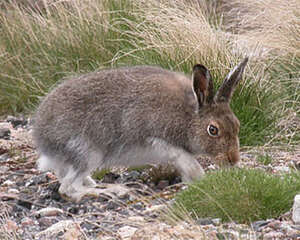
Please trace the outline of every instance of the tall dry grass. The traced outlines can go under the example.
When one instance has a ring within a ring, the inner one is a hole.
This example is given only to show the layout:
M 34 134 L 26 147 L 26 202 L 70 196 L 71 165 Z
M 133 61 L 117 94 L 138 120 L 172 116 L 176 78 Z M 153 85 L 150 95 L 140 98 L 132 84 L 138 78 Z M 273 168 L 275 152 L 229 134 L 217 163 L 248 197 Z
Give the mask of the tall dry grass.
M 251 57 L 244 81 L 240 85 L 233 99 L 232 106 L 242 124 L 240 137 L 242 145 L 261 145 L 278 141 L 291 141 L 294 130 L 285 126 L 284 122 L 289 122 L 294 113 L 299 100 L 295 86 L 296 80 L 282 79 L 282 71 L 275 72 L 276 56 L 269 50 L 267 55 L 259 54 L 267 48 L 259 38 L 255 44 L 248 41 L 246 28 L 238 34 L 228 32 L 223 24 L 221 10 L 228 3 L 224 0 L 220 6 L 208 1 L 200 1 L 196 0 L 182 1 L 177 0 L 163 1 L 150 0 L 146 1 L 129 0 L 125 1 L 119 0 L 108 1 L 92 0 L 44 1 L 43 9 L 26 8 L 8 0 L 6 13 L 0 16 L 0 113 L 30 111 L 34 109 L 40 98 L 65 76 L 92 71 L 106 67 L 113 67 L 123 65 L 150 64 L 189 73 L 194 63 L 202 63 L 210 69 L 218 85 L 234 65 L 247 54 Z M 250 21 L 250 17 L 234 20 L 245 22 L 235 27 L 246 26 L 246 18 Z M 242 9 L 244 2 L 236 6 Z M 250 8 L 244 14 L 251 14 Z
M 275 53 L 281 55 L 290 54 L 294 56 L 300 57 L 300 5 L 298 0 L 291 0 L 287 1 L 281 0 L 256 0 L 244 1 L 236 0 L 228 1 L 224 0 L 223 3 L 224 14 L 223 15 L 226 20 L 227 26 L 225 26 L 235 32 L 239 33 L 250 42 L 254 43 L 258 42 L 268 49 L 275 50 Z

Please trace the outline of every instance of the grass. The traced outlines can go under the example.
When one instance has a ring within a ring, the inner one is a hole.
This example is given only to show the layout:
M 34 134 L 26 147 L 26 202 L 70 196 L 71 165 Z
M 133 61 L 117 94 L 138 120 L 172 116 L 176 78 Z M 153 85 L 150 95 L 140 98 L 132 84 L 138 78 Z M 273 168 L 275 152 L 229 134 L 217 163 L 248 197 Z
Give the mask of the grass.
M 242 146 L 249 146 L 284 143 L 295 144 L 300 138 L 297 129 L 288 124 L 295 114 L 299 115 L 299 58 L 296 39 L 299 33 L 293 26 L 297 20 L 298 8 L 296 8 L 282 31 L 276 33 L 291 37 L 289 49 L 281 38 L 276 38 L 277 44 L 265 46 L 268 41 L 258 36 L 258 29 L 267 29 L 271 25 L 260 25 L 256 28 L 251 25 L 251 18 L 235 19 L 235 23 L 243 22 L 239 26 L 239 34 L 225 32 L 232 21 L 228 21 L 228 26 L 222 25 L 227 12 L 226 7 L 229 3 L 225 1 L 213 5 L 211 1 L 175 1 L 161 2 L 153 0 L 143 2 L 132 0 L 123 1 L 119 0 L 108 1 L 92 0 L 86 1 L 74 0 L 67 3 L 60 1 L 54 2 L 40 11 L 25 9 L 8 1 L 10 7 L 0 18 L 0 115 L 10 113 L 31 113 L 38 103 L 40 98 L 65 77 L 84 73 L 108 67 L 114 67 L 126 65 L 149 64 L 184 72 L 189 74 L 194 63 L 202 63 L 210 69 L 218 86 L 229 71 L 245 55 L 251 55 L 250 63 L 246 70 L 245 78 L 235 94 L 232 103 L 232 108 L 241 122 L 240 140 Z M 264 52 L 266 47 L 270 50 L 263 56 L 255 56 L 255 52 Z M 236 8 L 231 7 L 237 11 L 246 5 L 239 3 Z M 249 34 L 256 29 L 256 37 L 249 38 Z M 288 55 L 294 52 L 293 63 L 289 60 Z M 241 44 L 241 40 L 249 39 L 247 46 Z M 284 46 L 278 58 L 278 46 Z M 271 32 L 264 30 L 269 40 Z M 254 7 L 250 12 L 254 17 Z
M 263 164 L 264 165 L 270 165 L 268 164 L 272 163 L 272 157 L 266 153 L 264 154 L 260 154 L 257 156 L 257 160 L 258 162 Z
M 233 221 L 239 223 L 250 223 L 257 220 L 275 218 L 288 211 L 292 206 L 294 196 L 299 193 L 300 185 L 300 177 L 299 173 L 295 173 L 287 175 L 279 176 L 268 174 L 261 170 L 247 169 L 229 169 L 207 174 L 202 180 L 190 185 L 188 189 L 180 193 L 176 199 L 176 206 L 181 206 L 195 218 L 206 218 L 204 217 L 220 218 L 224 221 Z M 181 212 L 180 208 L 174 207 L 178 214 Z

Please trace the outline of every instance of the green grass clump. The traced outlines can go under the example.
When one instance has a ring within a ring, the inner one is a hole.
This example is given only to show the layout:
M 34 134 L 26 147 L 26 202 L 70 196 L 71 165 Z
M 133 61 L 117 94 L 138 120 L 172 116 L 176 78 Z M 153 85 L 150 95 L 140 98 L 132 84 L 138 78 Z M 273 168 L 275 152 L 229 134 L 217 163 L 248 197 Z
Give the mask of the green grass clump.
M 257 156 L 257 160 L 258 162 L 263 164 L 264 165 L 269 165 L 272 161 L 272 157 L 270 155 L 266 154 L 260 154 Z
M 180 213 L 181 206 L 195 218 L 199 217 L 203 218 L 205 217 L 220 218 L 224 221 L 234 221 L 240 223 L 249 223 L 258 220 L 271 218 L 275 218 L 289 210 L 292 206 L 294 196 L 300 191 L 300 175 L 295 173 L 281 176 L 276 176 L 268 174 L 261 170 L 239 169 L 230 169 L 207 174 L 204 178 L 194 184 L 190 185 L 188 189 L 182 192 L 176 197 L 175 212 Z
M 92 177 L 93 179 L 102 180 L 106 174 L 110 173 L 110 169 L 100 169 L 102 170 L 97 170 L 92 173 Z

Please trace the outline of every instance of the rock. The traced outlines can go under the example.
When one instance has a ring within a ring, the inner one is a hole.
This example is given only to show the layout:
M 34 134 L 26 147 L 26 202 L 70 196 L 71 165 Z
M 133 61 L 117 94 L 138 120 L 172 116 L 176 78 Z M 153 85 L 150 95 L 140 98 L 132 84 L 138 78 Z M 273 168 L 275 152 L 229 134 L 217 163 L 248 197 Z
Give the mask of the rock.
M 196 223 L 199 225 L 208 225 L 213 224 L 213 221 L 209 218 L 200 218 L 196 220 Z
M 142 212 L 146 214 L 148 213 L 158 211 L 160 211 L 166 208 L 166 205 L 162 204 L 158 205 L 154 205 L 150 207 L 147 207 L 146 210 L 145 210 Z
M 137 210 L 144 210 L 145 208 L 145 206 L 143 202 L 138 202 L 136 203 L 131 205 L 131 207 Z
M 0 128 L 0 139 L 10 140 L 8 139 L 10 139 L 10 135 L 11 133 L 10 129 L 6 128 Z
M 57 216 L 61 214 L 63 214 L 63 210 L 62 210 L 58 208 L 50 207 L 46 207 L 48 208 L 44 208 L 39 210 L 35 212 L 35 215 L 40 217 L 49 216 Z
M 111 200 L 107 203 L 106 208 L 108 210 L 115 210 L 119 208 L 120 208 L 120 204 L 113 200 Z
M 291 171 L 291 169 L 287 166 L 275 166 L 273 169 L 277 172 L 286 172 L 287 173 Z
M 271 222 L 267 224 L 267 226 L 274 229 L 275 230 L 281 229 L 281 225 L 282 225 L 280 221 L 278 220 L 273 220 L 275 221 L 271 221 Z
M 120 176 L 120 175 L 110 172 L 108 173 L 106 173 L 103 178 L 102 181 L 102 183 L 115 183 L 115 182 Z
M 11 194 L 19 194 L 19 190 L 12 188 L 8 190 L 8 193 Z
M 131 222 L 139 222 L 140 223 L 145 222 L 145 221 L 144 217 L 140 216 L 130 216 L 132 217 L 128 217 L 128 220 Z
M 169 186 L 169 181 L 167 180 L 160 180 L 157 185 L 156 187 L 160 190 L 162 190 L 167 187 Z
M 29 210 L 31 210 L 32 206 L 32 203 L 31 202 L 20 199 L 17 201 L 17 205 L 24 207 Z
M 3 182 L 2 185 L 3 186 L 11 186 L 15 184 L 16 183 L 10 180 L 7 180 Z
M 61 221 L 56 223 L 52 225 L 43 231 L 39 233 L 36 235 L 37 239 L 47 239 L 47 237 L 49 237 L 57 234 L 61 232 L 63 232 L 68 229 L 75 227 L 78 223 L 77 223 L 72 220 L 63 220 Z M 42 238 L 42 236 L 45 236 L 46 238 Z
M 21 220 L 21 224 L 23 227 L 33 225 L 34 223 L 34 221 L 30 218 L 28 217 L 26 217 Z
M 18 227 L 17 223 L 13 221 L 8 219 L 6 222 L 5 227 L 5 229 L 9 232 L 15 232 L 18 228 Z
M 282 239 L 284 237 L 284 233 L 280 232 L 270 231 L 272 232 L 269 232 L 263 235 L 263 239 L 268 240 L 278 239 Z
M 76 240 L 83 239 L 81 238 L 83 234 L 82 235 L 82 231 L 79 225 L 77 224 L 75 225 L 71 228 L 66 231 L 63 237 L 64 240 Z
M 292 212 L 292 219 L 295 224 L 300 224 L 300 194 L 296 195 L 294 198 L 294 202 Z
M 15 128 L 19 126 L 24 126 L 28 124 L 28 123 L 27 119 L 21 118 L 17 118 L 12 116 L 8 116 L 6 119 L 6 121 L 11 123 L 14 129 Z
M 122 179 L 123 183 L 128 182 L 133 182 L 138 180 L 141 174 L 137 171 L 133 170 L 135 171 L 132 171 L 128 173 L 124 173 L 122 177 Z
M 49 178 L 48 177 L 47 173 L 43 173 L 43 174 L 37 176 L 33 176 L 30 180 L 25 183 L 25 185 L 26 187 L 34 185 L 45 184 L 43 183 L 48 183 Z
M 43 218 L 38 219 L 38 223 L 41 228 L 44 229 L 49 227 L 53 225 L 54 224 L 54 220 L 51 218 L 47 217 L 43 217 Z
M 1 154 L 0 157 L 0 162 L 3 161 L 3 162 L 9 159 L 10 157 L 8 153 L 3 153 L 5 154 Z M 3 167 L 4 167 L 4 166 L 3 165 Z
M 218 226 L 220 225 L 222 221 L 221 218 L 214 218 L 216 219 L 211 219 L 211 220 L 213 224 L 213 225 Z
M 121 227 L 118 231 L 118 233 L 121 237 L 121 239 L 129 239 L 127 240 L 131 239 L 131 238 L 138 229 L 137 228 L 128 226 L 123 226 L 125 227 Z
M 262 227 L 263 227 L 270 223 L 270 221 L 260 220 L 252 223 L 251 224 L 251 225 L 254 231 L 260 231 Z
M 217 234 L 217 238 L 220 240 L 237 240 L 238 238 L 239 237 L 237 232 L 231 231 L 224 231 L 226 232 L 218 233 Z

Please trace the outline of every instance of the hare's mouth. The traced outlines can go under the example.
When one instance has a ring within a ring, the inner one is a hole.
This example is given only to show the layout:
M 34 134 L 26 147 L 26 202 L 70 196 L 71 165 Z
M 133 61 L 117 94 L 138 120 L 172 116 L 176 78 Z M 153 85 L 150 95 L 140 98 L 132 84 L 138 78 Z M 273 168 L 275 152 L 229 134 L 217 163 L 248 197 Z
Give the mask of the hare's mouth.
M 223 154 L 219 154 L 214 158 L 216 163 L 221 167 L 230 167 L 235 165 L 239 162 L 240 158 L 239 150 L 233 149 Z

